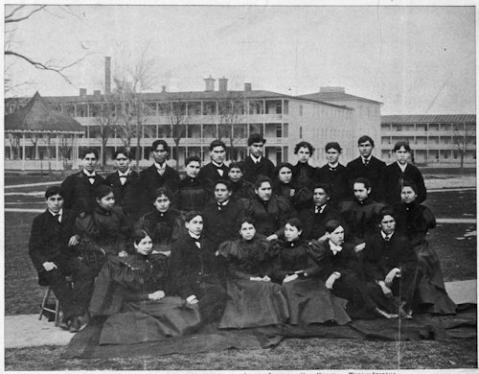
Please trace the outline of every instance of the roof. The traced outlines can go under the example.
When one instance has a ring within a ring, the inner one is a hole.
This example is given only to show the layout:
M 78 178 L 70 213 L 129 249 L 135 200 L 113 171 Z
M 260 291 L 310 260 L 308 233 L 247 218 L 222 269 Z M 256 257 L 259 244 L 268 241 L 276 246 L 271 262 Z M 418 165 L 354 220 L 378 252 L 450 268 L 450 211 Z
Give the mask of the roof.
M 350 100 L 361 101 L 379 104 L 382 104 L 382 102 L 377 101 L 366 98 L 348 94 L 343 92 L 318 92 L 316 93 L 300 95 L 300 97 L 316 100 L 329 101 L 337 101 Z
M 59 132 L 57 131 L 68 132 L 79 132 L 83 133 L 84 129 L 80 123 L 68 116 L 52 110 L 44 99 L 43 99 L 37 91 L 30 101 L 23 107 L 13 113 L 9 114 L 4 117 L 5 123 L 5 130 L 30 131 Z
M 450 114 L 444 115 L 432 114 L 430 115 L 385 115 L 381 116 L 381 123 L 443 123 L 466 122 L 476 122 L 476 114 Z
M 219 91 L 194 91 L 172 92 L 146 92 L 141 94 L 144 101 L 175 101 L 179 100 L 184 101 L 205 100 L 238 99 L 285 99 L 307 101 L 319 103 L 325 105 L 348 110 L 353 110 L 346 106 L 323 101 L 313 98 L 309 98 L 298 96 L 287 95 L 275 92 L 262 90 L 240 91 L 235 91 L 229 90 L 225 92 Z M 103 100 L 104 95 L 91 95 L 81 96 L 49 96 L 44 98 L 51 103 L 63 103 L 67 102 L 76 103 L 95 103 Z

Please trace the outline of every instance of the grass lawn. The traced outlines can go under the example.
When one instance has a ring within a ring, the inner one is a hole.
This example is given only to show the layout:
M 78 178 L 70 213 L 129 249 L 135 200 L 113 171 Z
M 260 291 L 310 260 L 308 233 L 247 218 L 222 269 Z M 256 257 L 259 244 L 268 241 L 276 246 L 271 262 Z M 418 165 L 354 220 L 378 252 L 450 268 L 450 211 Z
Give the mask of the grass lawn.
M 470 190 L 468 191 L 460 191 L 432 192 L 428 193 L 428 197 L 424 205 L 428 206 L 432 210 L 436 217 L 461 218 L 476 218 L 476 190 Z

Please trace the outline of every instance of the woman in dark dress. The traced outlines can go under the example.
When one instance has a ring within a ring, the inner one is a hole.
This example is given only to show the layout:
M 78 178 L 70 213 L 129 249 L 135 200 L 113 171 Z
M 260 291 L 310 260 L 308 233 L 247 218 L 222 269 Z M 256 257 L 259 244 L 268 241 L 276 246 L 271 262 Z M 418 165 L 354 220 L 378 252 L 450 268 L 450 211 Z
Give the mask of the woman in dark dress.
M 254 189 L 254 185 L 243 178 L 244 173 L 244 169 L 242 163 L 238 162 L 232 162 L 229 167 L 228 177 L 231 183 L 231 187 L 232 191 L 231 199 L 238 201 L 251 199 L 255 196 Z
M 254 224 L 250 218 L 246 218 L 241 222 L 240 233 L 241 239 L 224 242 L 219 246 L 218 255 L 226 258 L 227 266 L 226 278 L 227 282 L 227 298 L 226 307 L 220 323 L 220 328 L 241 328 L 256 327 L 282 324 L 288 320 L 288 305 L 280 285 L 271 282 L 271 273 L 273 260 L 270 243 L 262 236 L 256 234 Z
M 416 294 L 417 302 L 424 305 L 428 312 L 440 314 L 455 314 L 456 306 L 449 297 L 445 289 L 439 258 L 435 250 L 431 247 L 426 239 L 427 234 L 429 230 L 435 228 L 436 222 L 434 215 L 429 208 L 417 202 L 418 192 L 417 186 L 413 183 L 406 181 L 403 185 L 401 192 L 401 203 L 394 206 L 394 210 L 397 220 L 397 231 L 408 238 L 416 253 L 418 258 L 419 274 L 419 279 Z
M 180 212 L 171 207 L 172 196 L 168 189 L 162 187 L 157 189 L 155 193 L 155 199 L 153 202 L 154 210 L 142 216 L 135 226 L 136 229 L 142 229 L 148 232 L 153 241 L 153 254 L 163 253 L 168 256 L 171 254 L 172 244 L 185 232 L 183 219 Z
M 288 302 L 291 325 L 305 325 L 314 323 L 335 322 L 340 325 L 347 323 L 351 320 L 345 310 L 346 301 L 331 294 L 319 277 L 319 269 L 312 257 L 311 248 L 300 236 L 302 232 L 302 225 L 298 218 L 292 218 L 287 221 L 284 228 L 284 240 L 276 240 L 273 244 L 277 257 L 273 278 L 276 282 L 281 283 Z
M 300 185 L 293 181 L 293 173 L 294 167 L 289 163 L 280 163 L 275 170 L 275 179 L 273 183 L 273 193 L 276 195 L 288 200 L 297 210 L 309 205 L 312 200 L 312 193 L 310 188 L 304 185 Z
M 311 191 L 316 178 L 316 168 L 310 165 L 309 161 L 312 156 L 314 152 L 314 147 L 310 143 L 305 141 L 301 141 L 295 145 L 294 154 L 298 156 L 298 160 L 297 164 L 293 168 L 293 182 L 296 186 L 301 187 L 305 187 Z
M 167 262 L 167 257 L 162 255 L 162 261 L 150 261 L 153 244 L 151 238 L 145 230 L 136 230 L 133 237 L 134 253 L 125 257 L 110 258 L 103 267 L 96 281 L 95 288 L 90 304 L 90 312 L 93 317 L 107 317 L 103 325 L 99 341 L 100 344 L 131 344 L 141 342 L 160 340 L 168 337 L 181 335 L 196 328 L 200 322 L 199 310 L 197 305 L 187 303 L 179 297 L 166 296 Z
M 100 185 L 96 191 L 96 206 L 92 213 L 86 214 L 81 214 L 76 220 L 76 227 L 80 237 L 80 244 L 79 249 L 84 262 L 90 267 L 94 276 L 96 276 L 105 262 L 107 258 L 111 256 L 126 255 L 126 243 L 131 231 L 127 218 L 120 207 L 115 206 L 114 194 L 112 188 L 105 185 Z

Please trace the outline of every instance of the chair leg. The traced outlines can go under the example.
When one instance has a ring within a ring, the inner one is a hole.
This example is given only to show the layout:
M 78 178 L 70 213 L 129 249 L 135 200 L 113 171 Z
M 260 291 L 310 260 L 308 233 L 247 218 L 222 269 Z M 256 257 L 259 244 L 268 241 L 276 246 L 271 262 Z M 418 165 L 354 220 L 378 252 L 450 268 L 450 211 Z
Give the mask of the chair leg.
M 56 299 L 55 306 L 55 322 L 54 320 L 55 326 L 58 326 L 60 321 L 59 322 L 60 312 L 60 303 L 58 299 Z
M 39 320 L 41 320 L 43 315 L 43 312 L 48 301 L 50 295 L 51 289 L 52 288 L 48 287 L 45 292 L 42 300 L 40 313 L 39 316 Z

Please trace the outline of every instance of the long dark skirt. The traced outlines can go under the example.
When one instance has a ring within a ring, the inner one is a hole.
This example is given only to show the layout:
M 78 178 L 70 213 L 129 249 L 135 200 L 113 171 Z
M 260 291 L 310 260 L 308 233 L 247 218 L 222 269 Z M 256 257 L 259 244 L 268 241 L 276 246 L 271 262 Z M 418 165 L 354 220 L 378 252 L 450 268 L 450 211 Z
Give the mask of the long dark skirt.
M 188 304 L 182 299 L 178 297 L 166 297 L 158 301 L 128 302 L 124 304 L 121 312 L 111 315 L 104 323 L 101 334 L 99 344 L 132 344 L 136 343 L 161 340 L 167 338 L 182 335 L 196 328 L 200 323 L 200 316 L 198 304 L 194 305 Z
M 335 322 L 340 325 L 346 324 L 351 320 L 346 311 L 347 300 L 335 296 L 326 288 L 323 282 L 319 279 L 309 278 L 311 279 L 297 279 L 290 282 L 284 283 L 282 287 L 287 299 L 288 303 L 290 318 L 289 323 L 293 325 L 305 325 L 314 323 Z
M 416 294 L 416 302 L 428 312 L 436 314 L 454 314 L 456 311 L 456 305 L 449 297 L 445 289 L 440 263 L 439 259 L 435 250 L 426 242 L 414 247 L 419 260 L 418 273 L 419 277 Z
M 264 326 L 281 324 L 286 322 L 289 316 L 287 300 L 282 292 L 281 286 L 272 282 L 254 281 L 242 279 L 227 279 L 227 300 L 225 310 L 219 326 L 221 328 L 243 328 Z

